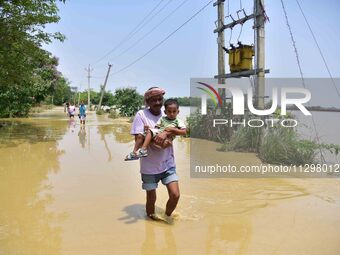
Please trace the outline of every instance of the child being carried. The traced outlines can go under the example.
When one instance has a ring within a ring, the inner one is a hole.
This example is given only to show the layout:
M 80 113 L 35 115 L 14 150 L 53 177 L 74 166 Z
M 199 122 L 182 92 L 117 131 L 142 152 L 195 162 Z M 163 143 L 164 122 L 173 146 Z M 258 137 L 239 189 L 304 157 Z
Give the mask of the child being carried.
M 175 136 L 169 134 L 162 144 L 158 144 L 154 142 L 153 138 L 159 134 L 165 131 L 171 131 L 171 129 L 178 129 L 185 130 L 186 127 L 183 121 L 177 117 L 179 110 L 179 102 L 175 99 L 167 99 L 164 104 L 166 116 L 161 117 L 156 124 L 155 128 L 148 128 L 143 134 L 144 138 L 145 139 L 135 143 L 134 150 L 130 154 L 126 156 L 125 160 L 132 160 L 147 156 L 147 148 L 153 141 L 153 145 L 159 148 L 165 148 L 172 145 L 172 141 L 174 140 Z

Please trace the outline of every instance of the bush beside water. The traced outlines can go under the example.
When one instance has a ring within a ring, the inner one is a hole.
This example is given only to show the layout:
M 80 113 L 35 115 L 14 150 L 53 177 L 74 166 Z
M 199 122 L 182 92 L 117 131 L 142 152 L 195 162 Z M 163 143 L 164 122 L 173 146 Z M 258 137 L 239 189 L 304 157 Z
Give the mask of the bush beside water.
M 55 105 L 47 104 L 43 104 L 35 106 L 31 108 L 30 107 L 29 114 L 33 114 L 40 113 L 44 111 L 52 109 L 54 106 Z
M 213 127 L 213 119 L 230 119 L 229 114 L 215 115 L 213 114 L 201 115 L 198 111 L 187 118 L 188 125 L 190 132 L 190 137 L 205 139 L 222 143 L 218 151 L 229 151 L 256 152 L 261 160 L 265 163 L 288 165 L 292 164 L 297 165 L 316 163 L 321 161 L 321 151 L 328 151 L 332 153 L 338 154 L 340 150 L 340 146 L 333 144 L 320 144 L 314 141 L 300 139 L 298 134 L 294 128 L 283 127 L 280 125 L 272 127 L 265 127 L 261 128 L 249 127 L 228 128 L 226 124 L 217 127 Z M 289 118 L 293 118 L 291 115 Z
M 104 110 L 100 109 L 96 111 L 96 114 L 98 115 L 102 115 L 106 112 Z
M 114 119 L 121 117 L 120 116 L 118 112 L 116 110 L 112 109 L 109 114 L 108 117 Z

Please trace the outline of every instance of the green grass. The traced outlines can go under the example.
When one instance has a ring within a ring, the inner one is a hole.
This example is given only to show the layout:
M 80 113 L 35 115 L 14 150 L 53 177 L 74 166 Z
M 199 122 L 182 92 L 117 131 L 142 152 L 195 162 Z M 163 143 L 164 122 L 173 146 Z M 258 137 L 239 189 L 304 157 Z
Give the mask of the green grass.
M 327 151 L 336 154 L 340 152 L 340 146 L 333 144 L 320 144 L 313 141 L 301 139 L 295 129 L 281 126 L 256 128 L 252 127 L 240 127 L 237 129 L 229 129 L 222 125 L 219 127 L 213 127 L 213 118 L 229 119 L 228 115 L 216 115 L 210 114 L 206 115 L 202 115 L 198 112 L 190 116 L 187 120 L 190 133 L 190 137 L 205 139 L 222 143 L 221 147 L 216 150 L 221 151 L 229 151 L 256 152 L 261 160 L 265 163 L 288 165 L 292 164 L 297 165 L 302 165 L 308 163 L 315 163 L 321 161 L 321 152 Z M 278 113 L 275 118 L 283 118 Z M 288 117 L 293 119 L 293 116 Z

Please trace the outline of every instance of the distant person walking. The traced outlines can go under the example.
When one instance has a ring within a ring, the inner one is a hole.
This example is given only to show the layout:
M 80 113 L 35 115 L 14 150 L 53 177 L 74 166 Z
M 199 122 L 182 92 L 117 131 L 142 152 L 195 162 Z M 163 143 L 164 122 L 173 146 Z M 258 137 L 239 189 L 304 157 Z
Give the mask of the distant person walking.
M 76 108 L 72 102 L 70 106 L 69 105 L 69 109 L 68 113 L 69 111 L 69 116 L 70 118 L 74 118 L 74 117 L 76 113 Z
M 65 104 L 64 112 L 67 112 L 67 116 L 69 117 L 69 108 L 70 104 L 71 103 L 67 102 Z
M 85 107 L 84 102 L 82 99 L 79 109 L 79 114 L 80 122 L 81 126 L 82 124 L 85 125 L 86 117 L 86 105 Z

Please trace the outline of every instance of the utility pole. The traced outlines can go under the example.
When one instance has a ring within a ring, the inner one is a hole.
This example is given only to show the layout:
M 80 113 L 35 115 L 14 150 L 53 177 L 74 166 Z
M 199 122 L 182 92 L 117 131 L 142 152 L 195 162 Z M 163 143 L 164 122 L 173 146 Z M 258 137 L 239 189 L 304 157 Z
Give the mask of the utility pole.
M 99 103 L 97 110 L 100 110 L 101 108 L 102 100 L 104 95 L 105 89 L 108 79 L 111 67 L 113 66 L 109 63 L 108 65 L 108 69 L 107 74 L 105 79 L 104 84 L 101 90 L 101 95 Z
M 213 6 L 217 6 L 217 10 L 218 18 L 217 23 L 218 35 L 217 39 L 218 49 L 218 77 L 219 75 L 218 82 L 220 84 L 225 84 L 225 78 L 220 77 L 224 75 L 225 75 L 225 58 L 224 49 L 225 45 L 224 28 L 223 30 L 224 22 L 224 4 L 225 0 L 217 0 L 217 2 L 215 2 Z M 224 87 L 223 89 L 219 89 L 219 94 L 221 94 L 223 107 L 221 110 L 223 110 L 225 106 L 225 99 L 226 95 Z
M 224 49 L 223 49 L 225 46 L 224 29 L 220 29 L 218 32 L 217 42 L 218 44 L 218 75 L 224 75 L 225 73 L 225 58 Z M 219 0 L 213 5 L 216 6 L 217 4 L 218 18 L 217 23 L 218 29 L 223 27 L 224 25 L 224 4 L 225 0 Z M 223 84 L 225 83 L 225 79 L 223 78 L 219 78 L 218 80 L 219 84 Z
M 254 26 L 256 37 L 256 41 L 255 46 L 256 44 L 255 63 L 255 69 L 258 70 L 255 81 L 255 90 L 256 104 L 258 109 L 264 109 L 265 87 L 265 29 L 265 25 L 264 6 L 264 0 L 254 0 L 254 14 L 255 12 Z
M 243 8 L 236 13 L 243 12 L 243 17 L 240 17 L 237 13 L 238 19 L 234 19 L 230 13 L 229 17 L 230 16 L 232 20 L 229 24 L 223 24 L 223 21 L 219 19 L 219 23 L 218 27 L 214 31 L 214 33 L 218 33 L 218 39 L 222 34 L 222 39 L 217 40 L 220 42 L 219 46 L 224 45 L 224 35 L 221 33 L 226 29 L 232 29 L 238 25 L 242 25 L 246 22 L 250 20 L 254 19 L 254 24 L 253 28 L 255 31 L 256 36 L 254 44 L 255 44 L 255 69 L 243 70 L 226 74 L 224 72 L 224 65 L 221 64 L 224 63 L 224 56 L 222 60 L 220 50 L 221 48 L 219 47 L 219 74 L 214 76 L 221 82 L 227 78 L 237 78 L 255 76 L 264 78 L 265 73 L 269 73 L 269 69 L 264 69 L 265 65 L 265 59 L 264 42 L 265 38 L 264 34 L 264 26 L 265 22 L 268 18 L 265 13 L 264 6 L 264 0 L 254 0 L 254 4 L 253 13 L 248 15 Z M 264 102 L 264 79 L 259 89 L 257 87 L 256 92 L 257 92 L 256 96 L 260 95 L 260 99 Z M 220 4 L 224 0 L 218 0 L 213 6 Z M 218 13 L 220 18 L 221 13 Z M 256 99 L 256 104 L 258 101 Z
M 89 112 L 91 108 L 89 107 L 91 106 L 90 99 L 90 84 L 91 72 L 94 70 L 90 68 L 90 64 L 89 64 L 87 69 L 85 69 L 88 73 L 87 77 L 88 79 L 88 107 L 87 105 Z

